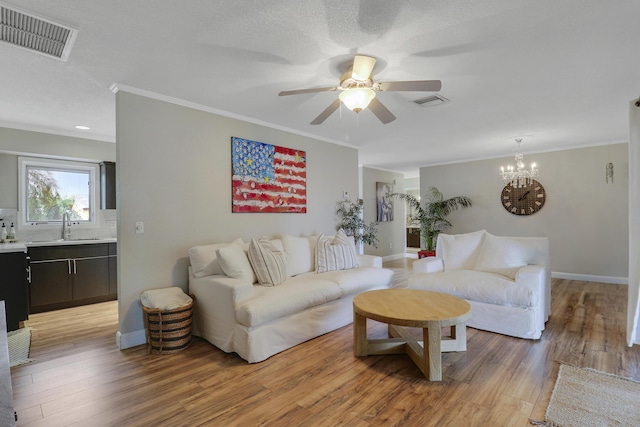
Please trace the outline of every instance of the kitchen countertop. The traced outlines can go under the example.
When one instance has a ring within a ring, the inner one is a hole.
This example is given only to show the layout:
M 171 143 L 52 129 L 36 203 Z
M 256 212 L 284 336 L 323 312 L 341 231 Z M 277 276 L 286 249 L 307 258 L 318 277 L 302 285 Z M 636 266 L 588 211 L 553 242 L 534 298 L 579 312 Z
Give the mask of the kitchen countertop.
M 0 253 L 22 252 L 27 252 L 27 248 L 25 244 L 23 243 L 0 243 Z
M 0 243 L 0 253 L 23 252 L 27 252 L 29 247 L 55 246 L 70 245 L 110 243 L 117 243 L 117 238 L 90 238 L 88 239 L 78 239 L 66 240 L 59 239 L 59 240 L 15 242 L 9 243 Z
M 69 245 L 89 244 L 110 243 L 116 243 L 118 238 L 90 238 L 88 239 L 81 239 L 61 240 L 63 239 L 48 241 L 30 241 L 22 243 L 28 247 L 54 246 Z

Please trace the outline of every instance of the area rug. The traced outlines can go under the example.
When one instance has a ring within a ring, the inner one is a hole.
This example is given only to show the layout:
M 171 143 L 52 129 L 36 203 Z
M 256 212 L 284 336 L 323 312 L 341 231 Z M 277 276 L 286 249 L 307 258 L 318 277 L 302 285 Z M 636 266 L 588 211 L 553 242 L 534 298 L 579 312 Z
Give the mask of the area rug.
M 9 353 L 10 368 L 11 367 L 31 362 L 29 356 L 31 340 L 31 328 L 25 327 L 7 333 L 7 338 Z
M 561 427 L 584 426 L 637 426 L 640 422 L 640 382 L 635 381 L 595 370 L 586 368 L 580 368 L 562 364 L 559 370 L 558 377 L 543 421 L 529 420 L 535 425 Z

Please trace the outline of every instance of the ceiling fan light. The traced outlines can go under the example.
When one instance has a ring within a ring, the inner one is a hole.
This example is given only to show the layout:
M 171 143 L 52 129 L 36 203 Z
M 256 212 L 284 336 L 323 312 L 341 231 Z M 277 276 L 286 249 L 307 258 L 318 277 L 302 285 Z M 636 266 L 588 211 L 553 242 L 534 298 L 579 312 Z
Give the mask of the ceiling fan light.
M 372 89 L 368 88 L 360 87 L 343 90 L 340 94 L 339 98 L 344 104 L 348 108 L 353 111 L 357 113 L 362 110 L 366 108 L 369 104 L 375 97 L 375 93 Z

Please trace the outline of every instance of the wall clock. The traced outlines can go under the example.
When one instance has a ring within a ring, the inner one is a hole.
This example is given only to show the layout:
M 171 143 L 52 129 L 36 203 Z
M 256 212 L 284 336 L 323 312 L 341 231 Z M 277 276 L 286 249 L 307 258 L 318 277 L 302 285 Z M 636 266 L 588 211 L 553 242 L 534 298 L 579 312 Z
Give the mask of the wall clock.
M 511 182 L 503 188 L 501 195 L 501 203 L 507 211 L 515 215 L 520 215 L 524 216 L 533 214 L 539 211 L 544 205 L 546 197 L 546 193 L 543 186 L 537 181 L 532 179 L 529 185 L 521 187 L 513 186 Z

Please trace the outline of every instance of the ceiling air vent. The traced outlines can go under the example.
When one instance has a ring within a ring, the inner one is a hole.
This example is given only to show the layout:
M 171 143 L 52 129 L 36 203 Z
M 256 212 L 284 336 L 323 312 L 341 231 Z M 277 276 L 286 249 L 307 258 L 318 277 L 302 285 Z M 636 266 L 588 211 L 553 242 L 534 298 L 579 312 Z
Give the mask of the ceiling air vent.
M 77 30 L 61 24 L 0 4 L 0 41 L 43 54 L 63 61 L 67 60 L 77 34 Z
M 439 105 L 450 101 L 446 98 L 438 94 L 430 95 L 429 96 L 414 100 L 413 102 L 418 105 L 422 107 Z

